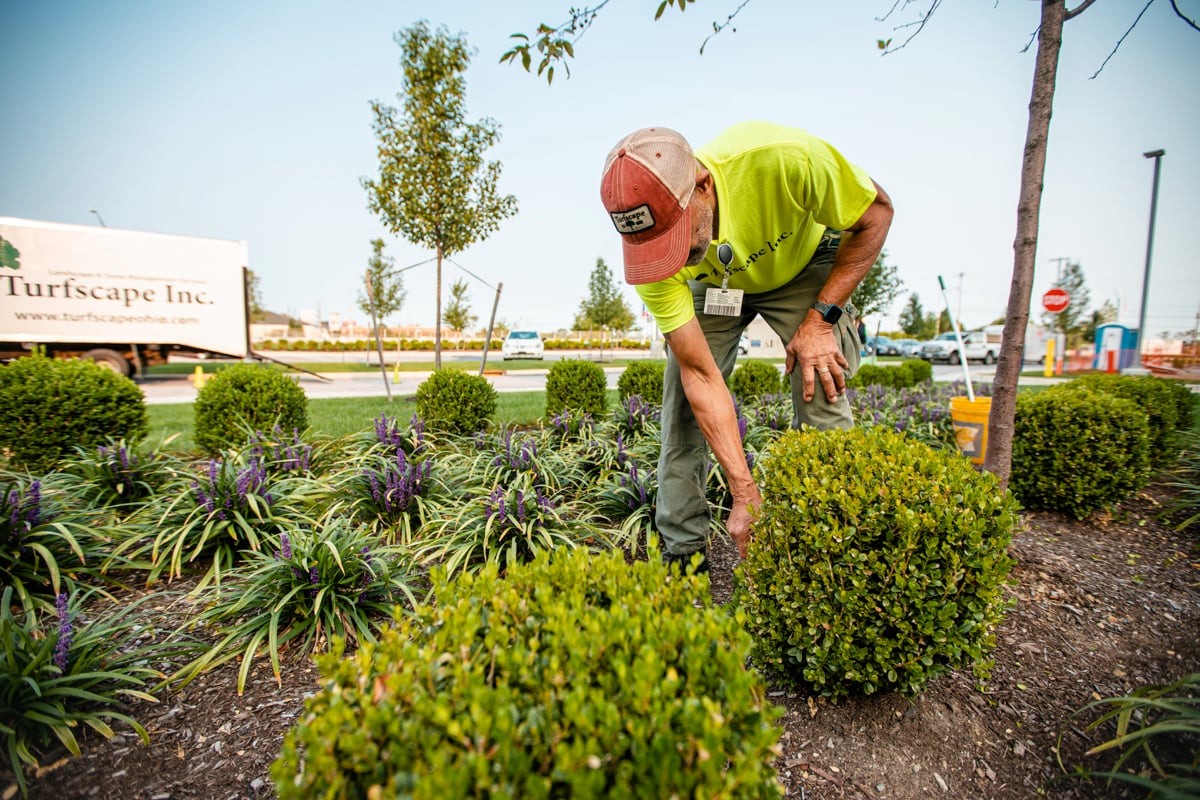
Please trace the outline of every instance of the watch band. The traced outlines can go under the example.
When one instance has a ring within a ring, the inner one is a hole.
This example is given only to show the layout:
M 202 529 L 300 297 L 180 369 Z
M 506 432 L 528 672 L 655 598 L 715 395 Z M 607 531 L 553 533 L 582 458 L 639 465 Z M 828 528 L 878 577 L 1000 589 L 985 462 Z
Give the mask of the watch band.
M 836 324 L 840 319 L 844 312 L 843 308 L 835 304 L 830 304 L 817 300 L 812 304 L 812 308 L 818 311 L 821 315 L 823 320 L 829 324 Z

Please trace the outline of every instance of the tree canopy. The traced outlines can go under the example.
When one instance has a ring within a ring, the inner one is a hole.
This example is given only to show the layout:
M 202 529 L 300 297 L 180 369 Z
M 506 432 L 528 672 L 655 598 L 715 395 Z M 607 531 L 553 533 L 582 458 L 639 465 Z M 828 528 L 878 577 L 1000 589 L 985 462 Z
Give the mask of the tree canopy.
M 602 258 L 598 258 L 589 279 L 588 294 L 581 303 L 573 325 L 574 330 L 587 330 L 603 328 L 624 331 L 633 327 L 634 316 L 619 288 L 614 283 L 610 269 Z
M 383 254 L 384 244 L 383 240 L 378 238 L 371 240 L 372 254 L 369 260 L 363 287 L 357 294 L 357 306 L 363 313 L 373 317 L 379 326 L 383 326 L 386 318 L 398 312 L 402 307 L 407 295 L 401 275 L 393 273 L 394 259 Z M 369 285 L 371 294 L 366 294 Z
M 459 279 L 452 284 L 450 292 L 451 298 L 444 315 L 445 322 L 453 330 L 460 334 L 475 323 L 479 317 L 471 312 L 468 294 L 468 285 L 465 280 Z
M 368 196 L 368 208 L 380 216 L 387 229 L 413 243 L 436 250 L 437 263 L 435 368 L 441 368 L 442 259 L 460 252 L 495 231 L 502 220 L 517 213 L 516 197 L 499 193 L 498 185 L 502 167 L 499 161 L 486 161 L 485 152 L 500 140 L 499 125 L 490 118 L 468 123 L 465 104 L 466 82 L 464 75 L 473 54 L 462 34 L 451 36 L 443 26 L 432 32 L 427 22 L 421 21 L 397 33 L 395 39 L 402 52 L 403 85 L 401 110 L 379 101 L 371 101 L 379 164 L 379 176 L 360 180 Z
M 903 284 L 897 274 L 897 266 L 887 263 L 887 252 L 883 249 L 877 258 L 876 262 L 852 294 L 852 300 L 862 317 L 885 314 L 889 311 Z

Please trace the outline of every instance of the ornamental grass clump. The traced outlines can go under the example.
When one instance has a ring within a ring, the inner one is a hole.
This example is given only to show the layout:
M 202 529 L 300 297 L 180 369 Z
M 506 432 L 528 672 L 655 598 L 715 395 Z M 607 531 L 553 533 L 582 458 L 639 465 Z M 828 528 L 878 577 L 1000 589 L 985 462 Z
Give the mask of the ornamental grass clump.
M 390 452 L 371 452 L 359 460 L 353 461 L 342 470 L 332 475 L 333 494 L 343 504 L 348 504 L 350 518 L 385 536 L 388 542 L 411 543 L 431 513 L 429 505 L 438 488 L 432 478 L 433 463 L 430 459 L 409 456 L 404 449 L 398 448 Z M 333 507 L 332 512 L 340 511 L 341 505 Z
M 153 665 L 190 651 L 190 644 L 166 639 L 157 642 L 147 638 L 139 600 L 113 608 L 96 597 L 85 607 L 84 595 L 60 593 L 49 608 L 15 607 L 14 587 L 6 586 L 0 601 L 0 732 L 7 747 L 3 748 L 23 794 L 27 789 L 25 770 L 35 770 L 57 742 L 77 757 L 81 752 L 77 737 L 83 725 L 109 739 L 115 734 L 110 724 L 117 721 L 131 727 L 145 743 L 149 741 L 147 730 L 128 713 L 129 700 L 157 702 L 149 687 L 165 676 Z
M 934 449 L 894 431 L 858 428 L 844 431 L 788 432 L 772 447 L 757 468 L 764 501 L 753 523 L 747 558 L 737 570 L 733 602 L 745 616 L 747 630 L 755 640 L 754 662 L 782 682 L 835 700 L 852 692 L 867 694 L 893 689 L 912 696 L 940 674 L 969 665 L 983 678 L 1005 608 L 1004 585 L 1013 563 L 1006 550 L 1017 522 L 1017 505 L 990 473 L 979 473 L 957 453 Z
M 507 484 L 478 489 L 475 496 L 453 508 L 447 508 L 444 518 L 430 522 L 430 534 L 423 539 L 419 549 L 423 562 L 440 564 L 449 575 L 477 570 L 486 564 L 495 563 L 505 570 L 515 564 L 528 562 L 539 552 L 561 548 L 581 548 L 594 549 L 611 546 L 611 541 L 599 523 L 593 502 L 550 494 L 528 476 Z
M 661 408 L 652 404 L 638 395 L 632 395 L 622 399 L 618 408 L 614 410 L 613 417 L 615 424 L 625 436 L 634 438 L 651 433 L 656 434 L 660 431 Z
M 328 649 L 334 638 L 353 644 L 374 641 L 376 628 L 390 617 L 397 603 L 410 608 L 417 603 L 412 590 L 416 574 L 409 549 L 381 541 L 375 532 L 341 518 L 315 528 L 292 527 L 279 534 L 274 548 L 248 552 L 222 589 L 205 594 L 206 608 L 194 622 L 216 632 L 217 640 L 209 649 L 172 676 L 184 685 L 203 672 L 240 656 L 237 693 L 243 694 L 253 663 L 266 651 L 277 683 L 281 682 L 281 652 L 289 647 L 296 657 Z
M 1189 800 L 1200 796 L 1200 673 L 1194 673 L 1170 684 L 1142 686 L 1126 696 L 1107 697 L 1089 703 L 1073 715 L 1071 721 L 1102 712 L 1085 727 L 1088 732 L 1103 730 L 1114 737 L 1086 751 L 1089 757 L 1104 753 L 1117 755 L 1108 769 L 1079 766 L 1069 772 L 1061 759 L 1063 732 L 1058 736 L 1058 762 L 1064 773 L 1059 780 L 1070 778 L 1092 781 L 1103 779 L 1105 792 L 1112 792 L 1114 782 L 1137 788 L 1149 797 L 1165 800 Z M 1078 725 L 1071 724 L 1070 731 L 1079 733 Z
M 22 605 L 48 607 L 51 599 L 65 591 L 72 591 L 77 582 L 88 583 L 99 580 L 102 563 L 109 549 L 102 529 L 86 516 L 68 510 L 71 501 L 64 490 L 47 485 L 45 480 L 21 476 L 0 476 L 0 586 L 12 587 Z
M 123 515 L 130 512 L 160 491 L 182 465 L 176 457 L 157 451 L 138 453 L 126 440 L 118 439 L 93 448 L 77 448 L 75 457 L 63 463 L 64 488 L 75 499 L 94 509 L 111 509 Z
M 1018 394 L 1014 422 L 1011 489 L 1024 508 L 1056 511 L 1082 520 L 1091 513 L 1112 508 L 1146 484 L 1151 474 L 1151 432 L 1146 412 L 1135 402 L 1112 394 L 1064 384 L 1034 395 Z
M 713 604 L 703 577 L 671 577 L 658 559 L 628 565 L 618 551 L 601 556 L 575 551 L 541 555 L 528 565 L 513 565 L 502 579 L 496 566 L 451 581 L 440 571 L 434 574 L 434 599 L 350 656 L 339 650 L 319 660 L 326 687 L 307 701 L 305 715 L 288 734 L 271 772 L 280 798 L 462 797 L 679 798 L 782 798 L 773 763 L 780 729 L 772 723 L 781 712 L 769 703 L 761 678 L 745 664 L 751 641 L 737 619 Z
M 306 475 L 272 475 L 259 458 L 231 451 L 221 460 L 210 460 L 178 475 L 155 500 L 127 519 L 128 538 L 117 546 L 113 556 L 149 559 L 147 581 L 152 584 L 165 572 L 169 579 L 181 576 L 185 567 L 200 562 L 208 566 L 197 588 L 197 592 L 211 581 L 220 584 L 222 574 L 231 568 L 243 551 L 259 550 L 275 534 L 293 524 L 310 522 L 313 505 L 328 492 L 320 482 Z
M 653 462 L 641 466 L 635 459 L 628 459 L 624 470 L 610 471 L 599 488 L 596 503 L 598 513 L 612 522 L 616 526 L 615 544 L 628 549 L 632 553 L 637 554 L 647 545 L 651 534 L 657 531 L 655 520 L 658 487 L 657 472 Z

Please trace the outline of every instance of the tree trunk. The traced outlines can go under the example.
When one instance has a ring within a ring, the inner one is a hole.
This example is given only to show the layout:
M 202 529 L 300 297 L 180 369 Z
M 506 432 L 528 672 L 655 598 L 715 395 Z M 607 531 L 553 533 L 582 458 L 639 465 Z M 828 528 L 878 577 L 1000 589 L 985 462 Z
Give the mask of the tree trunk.
M 436 250 L 437 261 L 436 270 L 437 268 L 436 289 L 437 292 L 436 303 L 435 336 L 435 359 L 434 364 L 435 370 L 441 370 L 441 339 L 442 317 L 441 301 L 442 283 L 442 268 L 443 250 L 439 243 Z
M 1019 376 L 1022 368 L 1025 333 L 1027 328 L 1035 265 L 1039 218 L 1056 75 L 1065 13 L 1065 0 L 1042 0 L 1042 13 L 1020 185 L 1012 280 L 1003 333 L 1003 343 L 995 375 L 989 422 L 989 442 L 984 464 L 985 469 L 997 475 L 1003 488 L 1007 487 L 1011 471 L 1016 398 Z

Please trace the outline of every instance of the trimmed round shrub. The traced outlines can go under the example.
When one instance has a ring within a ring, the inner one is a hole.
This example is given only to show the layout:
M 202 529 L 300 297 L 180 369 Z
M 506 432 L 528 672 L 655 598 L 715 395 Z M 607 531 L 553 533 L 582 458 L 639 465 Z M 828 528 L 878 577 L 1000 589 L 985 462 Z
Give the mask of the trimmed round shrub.
M 101 367 L 89 360 L 57 360 L 36 354 L 0 366 L 0 458 L 7 458 L 11 466 L 37 473 L 47 471 L 75 452 L 76 447 L 92 448 L 118 438 L 136 444 L 145 434 L 149 425 L 143 393 L 131 379 Z
M 416 393 L 416 412 L 430 431 L 454 434 L 472 434 L 487 427 L 489 418 L 496 410 L 496 390 L 484 377 L 453 369 L 441 369 L 434 372 L 418 386 Z
M 876 385 L 891 388 L 901 388 L 907 385 L 906 381 L 909 374 L 898 367 L 882 366 L 865 363 L 860 365 L 853 378 L 848 381 L 847 385 L 854 388 Z
M 307 398 L 302 388 L 290 377 L 277 368 L 251 363 L 242 363 L 218 369 L 198 392 L 194 405 L 194 442 L 206 453 L 215 454 L 224 448 L 241 446 L 255 431 L 272 431 L 277 424 L 284 431 L 307 429 Z
M 764 396 L 778 394 L 781 380 L 779 370 L 774 364 L 763 361 L 751 360 L 743 363 L 734 370 L 727 381 L 731 394 L 744 402 L 754 400 Z
M 595 362 L 583 360 L 560 360 L 553 364 L 548 373 L 545 387 L 546 399 L 546 416 L 551 417 L 569 409 L 575 412 L 591 414 L 596 420 L 604 415 L 607 408 L 607 378 L 602 368 Z
M 773 444 L 757 469 L 764 500 L 754 520 L 747 558 L 737 570 L 733 599 L 754 642 L 754 663 L 786 684 L 835 699 L 854 691 L 866 694 L 893 689 L 912 696 L 939 674 L 970 665 L 981 678 L 986 677 L 997 628 L 1007 604 L 1002 590 L 1014 562 L 1005 552 L 1018 521 L 1016 501 L 1001 491 L 994 474 L 977 472 L 959 454 L 935 449 L 891 430 L 858 428 L 823 432 L 789 431 Z
M 1160 466 L 1168 464 L 1178 456 L 1178 450 L 1175 446 L 1176 432 L 1181 428 L 1180 407 L 1171 381 L 1148 375 L 1140 376 L 1109 374 L 1094 374 L 1080 377 L 1065 386 L 1101 392 L 1132 401 L 1140 407 L 1147 415 L 1151 440 L 1150 460 L 1153 465 Z
M 908 359 L 895 366 L 885 366 L 873 364 L 862 364 L 847 385 L 856 388 L 875 385 L 899 389 L 909 388 L 930 380 L 932 376 L 932 364 L 919 359 Z
M 909 376 L 909 381 L 906 386 L 915 386 L 931 380 L 933 375 L 933 368 L 931 362 L 916 358 L 904 359 L 897 368 L 907 372 Z
M 618 379 L 619 398 L 623 401 L 635 395 L 652 404 L 661 406 L 663 393 L 665 370 L 665 362 L 658 360 L 653 361 L 635 361 L 628 365 Z
M 579 549 L 540 555 L 528 565 L 512 564 L 502 579 L 494 564 L 448 583 L 440 570 L 434 574 L 434 602 L 420 607 L 349 657 L 339 650 L 319 659 L 326 687 L 307 701 L 305 717 L 287 735 L 272 774 L 280 798 L 473 797 L 667 798 L 671 797 L 778 798 L 783 795 L 771 763 L 780 731 L 760 676 L 745 667 L 751 641 L 737 620 L 713 604 L 704 578 L 669 578 L 660 560 L 627 565 L 618 551 L 598 556 Z
M 1025 508 L 1057 511 L 1081 520 L 1096 510 L 1109 509 L 1132 495 L 1149 480 L 1151 436 L 1147 415 L 1134 401 L 1064 383 L 1037 394 L 1018 394 L 1015 414 L 1010 488 Z
M 1190 389 L 1189 385 L 1179 380 L 1167 379 L 1161 379 L 1169 394 L 1176 406 L 1177 418 L 1177 429 L 1183 432 L 1190 431 L 1195 423 L 1196 408 L 1200 401 L 1200 397 Z

